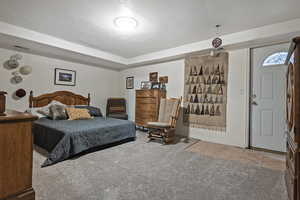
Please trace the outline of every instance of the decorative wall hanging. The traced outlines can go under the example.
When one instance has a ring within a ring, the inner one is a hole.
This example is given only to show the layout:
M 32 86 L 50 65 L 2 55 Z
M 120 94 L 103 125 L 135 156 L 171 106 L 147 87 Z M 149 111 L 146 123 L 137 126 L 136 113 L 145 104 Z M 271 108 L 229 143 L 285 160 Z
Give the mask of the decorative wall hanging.
M 30 66 L 22 66 L 19 70 L 19 72 L 23 75 L 27 75 L 31 74 L 32 71 L 32 67 Z
M 25 97 L 26 95 L 26 91 L 23 89 L 18 89 L 15 93 L 16 97 L 21 98 Z
M 19 60 L 23 59 L 22 58 L 22 55 L 18 54 L 14 54 L 16 55 L 11 56 L 9 60 L 8 60 L 4 63 L 4 67 L 10 70 L 13 69 L 15 69 L 19 67 Z
M 217 24 L 216 27 L 216 38 L 214 38 L 212 42 L 212 46 L 216 49 L 220 48 L 221 47 L 223 42 L 221 38 L 219 37 L 220 31 L 219 29 L 221 28 L 221 25 Z
M 160 83 L 164 83 L 164 84 L 168 83 L 168 76 L 161 76 L 160 78 L 159 76 L 159 81 Z
M 16 85 L 17 84 L 21 83 L 23 81 L 23 77 L 20 75 L 29 75 L 32 71 L 32 67 L 30 66 L 22 66 L 17 70 L 12 72 L 12 76 L 13 76 L 10 80 L 11 83 Z M 14 54 L 16 55 L 12 55 L 9 60 L 7 60 L 4 64 L 4 68 L 8 69 L 9 70 L 17 69 L 20 65 L 20 61 L 23 57 L 23 56 L 19 54 Z
M 154 82 L 158 82 L 158 72 L 151 72 L 149 75 L 149 81 Z
M 55 85 L 60 85 L 71 86 L 75 86 L 76 84 L 76 71 L 63 69 L 57 68 L 55 68 Z
M 11 83 L 14 84 L 18 84 L 22 82 L 23 80 L 22 75 L 21 77 L 18 71 L 16 71 L 12 73 L 13 77 L 11 79 Z
M 160 89 L 165 90 L 166 90 L 166 85 L 168 82 L 168 76 L 161 76 L 160 78 L 159 76 L 160 88 Z
M 218 24 L 214 27 L 216 27 L 216 35 L 214 39 L 212 41 L 212 47 L 213 47 L 210 51 L 210 56 L 217 56 L 220 52 L 224 50 L 223 46 L 222 48 L 223 40 L 221 39 L 220 32 L 221 25 Z
M 134 89 L 134 77 L 127 77 L 126 80 L 126 89 Z
M 192 127 L 224 131 L 226 130 L 226 117 L 227 95 L 228 66 L 228 53 L 222 52 L 217 57 L 196 55 L 191 55 L 186 58 L 185 63 L 185 70 L 184 109 L 184 124 Z

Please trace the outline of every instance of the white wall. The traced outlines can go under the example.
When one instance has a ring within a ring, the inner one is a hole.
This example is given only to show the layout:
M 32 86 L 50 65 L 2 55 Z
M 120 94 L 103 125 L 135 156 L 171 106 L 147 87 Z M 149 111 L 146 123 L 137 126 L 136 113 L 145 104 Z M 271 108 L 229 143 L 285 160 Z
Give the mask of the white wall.
M 28 97 L 30 90 L 33 90 L 35 95 L 38 95 L 59 90 L 66 90 L 81 94 L 85 96 L 91 92 L 91 104 L 101 107 L 102 111 L 105 112 L 106 103 L 107 97 L 115 97 L 124 96 L 128 102 L 128 110 L 130 119 L 134 121 L 135 115 L 135 90 L 127 90 L 125 82 L 127 76 L 134 76 L 135 80 L 135 89 L 140 88 L 140 83 L 149 79 L 149 72 L 159 72 L 159 76 L 169 76 L 169 81 L 167 88 L 167 93 L 168 97 L 176 97 L 183 96 L 184 84 L 184 60 L 179 60 L 129 69 L 120 72 L 54 59 L 28 54 L 22 53 L 23 57 L 20 65 L 31 65 L 33 68 L 33 73 L 28 76 L 24 76 L 24 81 L 18 85 L 14 85 L 10 83 L 11 74 L 13 71 L 5 69 L 2 65 L 8 58 L 17 52 L 3 49 L 0 49 L 0 60 L 1 64 L 0 71 L 0 91 L 7 91 L 9 94 L 7 98 L 7 108 L 15 109 L 23 111 L 28 107 Z M 249 53 L 248 49 L 242 49 L 229 52 L 229 67 L 227 128 L 227 132 L 217 132 L 194 128 L 190 128 L 183 126 L 182 119 L 179 120 L 177 133 L 183 135 L 187 135 L 191 137 L 213 142 L 245 147 L 247 146 L 247 111 L 248 74 L 249 66 Z M 54 68 L 61 68 L 75 70 L 77 71 L 77 83 L 75 87 L 63 86 L 58 86 L 54 85 Z M 13 93 L 20 88 L 27 90 L 27 96 L 19 100 L 14 100 L 12 97 Z
M 177 133 L 180 134 L 207 141 L 232 145 L 243 147 L 247 146 L 248 113 L 247 104 L 249 60 L 249 49 L 242 49 L 229 52 L 228 102 L 227 107 L 227 131 L 225 132 L 210 131 L 202 129 L 185 127 L 182 123 L 182 119 L 179 119 Z M 140 88 L 141 81 L 147 81 L 150 72 L 158 72 L 160 76 L 169 76 L 169 82 L 167 86 L 167 97 L 179 97 L 184 95 L 184 60 L 178 60 L 169 62 L 152 65 L 149 65 L 137 68 L 129 69 L 122 71 L 120 75 L 122 95 L 127 99 L 129 116 L 131 120 L 135 120 L 135 90 L 126 90 L 125 83 L 126 77 L 130 76 L 134 76 L 135 80 L 135 89 Z
M 25 65 L 29 65 L 33 67 L 33 73 L 27 76 L 23 76 L 24 80 L 22 83 L 15 85 L 9 82 L 12 76 L 11 73 L 16 70 L 8 70 L 3 67 L 3 63 L 12 55 L 16 54 L 16 52 L 4 49 L 0 49 L 0 91 L 4 91 L 8 92 L 7 101 L 7 108 L 23 111 L 28 107 L 29 92 L 33 90 L 35 96 L 46 93 L 61 90 L 65 90 L 86 96 L 91 92 L 91 104 L 100 107 L 103 113 L 105 113 L 106 103 L 108 97 L 118 97 L 120 94 L 119 72 L 81 64 L 75 63 L 28 54 L 20 53 L 23 57 L 20 66 Z M 77 79 L 75 87 L 67 86 L 60 86 L 54 85 L 54 68 L 60 68 L 73 70 L 77 71 Z M 20 88 L 26 89 L 27 96 L 19 100 L 14 100 L 12 97 L 13 93 Z

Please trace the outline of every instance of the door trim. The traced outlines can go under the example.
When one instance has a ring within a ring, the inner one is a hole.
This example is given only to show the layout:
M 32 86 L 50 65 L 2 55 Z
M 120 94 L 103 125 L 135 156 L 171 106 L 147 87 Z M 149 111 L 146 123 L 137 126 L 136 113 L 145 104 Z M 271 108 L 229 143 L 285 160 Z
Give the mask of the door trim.
M 252 82 L 251 79 L 251 64 L 252 66 L 251 60 L 252 56 L 251 52 L 253 48 L 248 48 L 247 51 L 247 60 L 245 84 L 246 88 L 245 95 L 245 118 L 246 122 L 245 131 L 246 134 L 245 141 L 246 148 L 250 149 L 250 139 L 251 129 L 250 131 L 251 123 L 251 107 L 250 103 L 251 87 Z

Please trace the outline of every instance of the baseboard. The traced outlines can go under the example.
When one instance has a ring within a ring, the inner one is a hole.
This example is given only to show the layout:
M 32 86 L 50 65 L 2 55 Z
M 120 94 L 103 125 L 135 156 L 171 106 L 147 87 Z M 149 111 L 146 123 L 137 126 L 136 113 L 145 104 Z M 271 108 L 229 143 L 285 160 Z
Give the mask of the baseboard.
M 35 192 L 33 188 L 29 188 L 31 189 L 28 189 L 24 191 L 21 193 L 14 195 L 11 196 L 4 199 L 2 200 L 35 200 Z
M 269 153 L 273 153 L 281 155 L 286 155 L 286 152 L 277 151 L 265 149 L 263 148 L 253 147 L 248 148 L 256 151 L 260 151 Z

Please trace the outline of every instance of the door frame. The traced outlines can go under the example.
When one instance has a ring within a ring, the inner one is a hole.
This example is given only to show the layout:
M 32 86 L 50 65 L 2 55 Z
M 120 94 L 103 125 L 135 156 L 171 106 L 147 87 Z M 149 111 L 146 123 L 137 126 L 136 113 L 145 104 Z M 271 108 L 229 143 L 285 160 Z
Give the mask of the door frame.
M 253 55 L 253 50 L 257 48 L 260 48 L 272 46 L 284 44 L 288 44 L 290 42 L 278 42 L 280 43 L 276 43 L 267 45 L 258 46 L 249 48 L 248 51 L 248 58 L 249 58 L 248 62 L 249 64 L 246 72 L 247 74 L 246 87 L 247 89 L 245 97 L 246 99 L 245 106 L 246 104 L 246 114 L 247 124 L 245 128 L 246 128 L 246 139 L 245 144 L 248 146 L 245 148 L 263 151 L 276 153 L 285 154 L 284 152 L 275 151 L 271 150 L 265 149 L 256 148 L 251 146 L 251 131 L 252 119 L 251 121 L 252 115 L 252 109 L 250 97 L 252 96 L 253 86 L 253 65 L 252 61 Z M 279 51 L 277 51 L 272 52 L 275 53 Z

